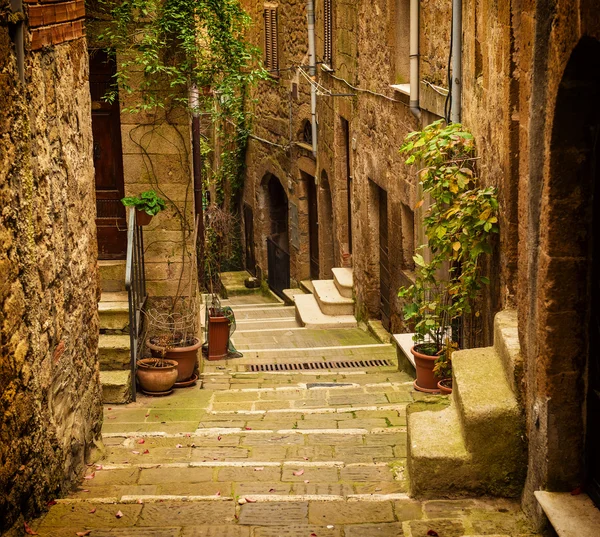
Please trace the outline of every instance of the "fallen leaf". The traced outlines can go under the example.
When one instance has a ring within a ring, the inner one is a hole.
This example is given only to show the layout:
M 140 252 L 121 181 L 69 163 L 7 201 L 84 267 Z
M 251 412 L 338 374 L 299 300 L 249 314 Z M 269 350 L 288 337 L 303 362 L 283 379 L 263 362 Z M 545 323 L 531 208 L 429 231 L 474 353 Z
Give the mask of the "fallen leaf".
M 131 452 L 132 454 L 139 455 L 140 453 L 139 451 L 135 451 L 135 450 Z
M 174 447 L 178 448 L 182 448 L 183 446 L 180 444 L 178 444 Z
M 191 433 L 185 433 L 185 436 L 189 438 L 190 436 L 191 438 Z
M 25 470 L 26 468 L 26 466 L 25 465 L 21 465 L 19 469 L 20 472 L 21 470 L 21 472 Z
M 84 479 L 89 480 L 93 479 L 95 476 L 95 472 L 92 473 L 88 475 L 84 476 Z
M 304 480 L 304 483 L 308 484 L 310 481 L 308 480 Z
M 103 468 L 103 466 L 101 465 L 96 465 L 95 468 L 97 470 L 102 470 Z
M 145 439 L 144 438 L 140 438 L 142 439 L 139 439 L 137 443 L 139 444 L 143 444 L 145 443 Z
M 124 516 L 122 512 L 119 509 L 115 515 L 116 518 L 119 519 L 123 517 Z
M 255 503 L 258 501 L 253 499 L 247 498 L 245 498 L 246 502 L 251 503 Z
M 254 468 L 254 471 L 263 471 L 264 469 L 264 467 L 258 467 Z
M 79 537 L 85 537 L 91 534 L 92 530 L 87 530 L 82 532 L 78 532 L 75 534 Z
M 218 490 L 215 495 L 218 496 L 222 495 L 221 494 L 220 490 L 219 492 Z
M 195 443 L 192 443 L 191 446 L 191 448 L 196 448 L 196 447 Z
M 112 410 L 112 407 L 108 407 L 107 411 L 108 409 L 109 411 Z
M 218 439 L 218 441 L 221 441 L 222 438 L 219 434 Z
M 89 489 L 83 489 L 82 492 L 89 493 Z
M 308 461 L 310 459 L 307 457 L 303 457 L 304 460 Z
M 145 416 L 145 417 L 149 417 L 150 415 L 150 413 L 146 413 Z
M 304 474 L 304 469 L 300 469 L 302 470 L 294 471 L 293 474 L 295 476 L 300 476 Z
M 313 532 L 310 534 L 310 537 L 317 537 L 317 534 Z
M 46 504 L 49 508 L 50 507 L 57 504 L 57 501 L 55 500 L 51 500 L 46 503 Z
M 26 534 L 31 535 L 39 535 L 37 532 L 30 528 L 26 521 L 25 523 L 24 521 L 24 529 Z
M 268 492 L 273 492 L 276 490 L 272 488 L 268 490 L 270 491 Z
M 150 453 L 148 449 L 147 449 L 142 453 L 145 454 L 149 454 Z
M 139 504 L 143 504 L 143 500 L 140 498 L 138 498 L 137 503 Z
M 433 530 L 429 529 L 427 533 L 427 536 L 432 537 L 439 537 L 437 532 Z
M 108 419 L 116 419 L 117 416 L 115 415 L 110 415 L 112 416 L 108 416 Z
M 88 512 L 91 514 L 95 513 L 97 509 L 95 507 L 93 508 Z
M 334 527 L 334 525 L 327 525 L 327 529 L 333 529 Z
M 581 487 L 577 487 L 571 491 L 571 495 L 576 496 L 576 495 L 580 495 L 582 492 L 582 491 Z

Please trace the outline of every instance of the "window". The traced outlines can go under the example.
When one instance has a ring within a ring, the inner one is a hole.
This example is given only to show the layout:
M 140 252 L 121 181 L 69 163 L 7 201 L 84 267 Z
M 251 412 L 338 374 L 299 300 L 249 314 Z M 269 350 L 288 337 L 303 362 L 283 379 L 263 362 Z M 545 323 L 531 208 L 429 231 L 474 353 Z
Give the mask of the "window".
M 278 40 L 278 24 L 277 7 L 265 7 L 263 12 L 265 27 L 265 43 L 264 47 L 265 57 L 265 67 L 272 75 L 279 76 Z
M 332 27 L 332 0 L 324 0 L 324 46 L 323 61 L 327 66 L 332 67 L 332 48 L 333 44 Z

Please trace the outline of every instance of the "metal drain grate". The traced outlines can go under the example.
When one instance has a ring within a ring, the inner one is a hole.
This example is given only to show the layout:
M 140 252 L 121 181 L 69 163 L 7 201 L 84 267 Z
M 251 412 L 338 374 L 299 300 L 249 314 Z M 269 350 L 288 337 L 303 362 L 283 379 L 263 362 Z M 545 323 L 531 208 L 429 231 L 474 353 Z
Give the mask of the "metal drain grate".
M 327 361 L 319 362 L 297 363 L 264 364 L 250 365 L 247 366 L 247 371 L 254 372 L 300 371 L 309 370 L 319 370 L 342 369 L 357 368 L 380 367 L 390 366 L 392 364 L 386 359 L 374 359 L 372 360 L 346 361 Z

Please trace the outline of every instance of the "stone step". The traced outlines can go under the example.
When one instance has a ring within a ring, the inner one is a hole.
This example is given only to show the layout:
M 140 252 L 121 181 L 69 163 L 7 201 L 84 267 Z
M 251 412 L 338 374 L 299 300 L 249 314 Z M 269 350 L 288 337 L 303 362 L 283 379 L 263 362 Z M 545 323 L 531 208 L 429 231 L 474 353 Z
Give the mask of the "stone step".
M 353 298 L 353 270 L 350 268 L 344 268 L 338 267 L 332 269 L 334 280 L 335 285 L 341 295 L 348 298 Z
M 130 335 L 111 335 L 99 334 L 98 350 L 101 370 L 106 371 L 116 371 L 129 370 L 130 366 Z
M 328 315 L 323 313 L 316 298 L 311 293 L 304 295 L 297 295 L 295 299 L 296 314 L 299 323 L 308 328 L 321 328 L 325 329 L 332 328 L 357 328 L 358 324 L 353 314 L 345 315 Z
M 411 494 L 415 496 L 431 497 L 444 496 L 456 490 L 469 491 L 477 490 L 479 485 L 473 463 L 462 436 L 461 426 L 455 407 L 451 406 L 441 409 L 416 411 L 412 405 L 408 408 L 408 452 L 407 456 Z
M 327 315 L 354 315 L 354 299 L 342 296 L 339 292 L 333 280 L 314 280 L 313 283 L 315 290 L 315 296 L 322 312 Z
M 520 386 L 520 379 L 523 378 L 523 361 L 521 356 L 518 332 L 518 322 L 516 310 L 504 310 L 497 313 L 494 320 L 494 347 L 501 359 L 504 369 L 504 373 L 513 393 L 519 398 Z
M 308 293 L 314 294 L 314 288 L 313 281 L 309 280 L 304 280 L 300 282 L 300 288 L 304 290 L 307 294 Z
M 99 326 L 100 330 L 117 330 L 122 331 L 128 328 L 129 324 L 129 307 L 128 302 L 114 302 L 102 301 L 98 303 L 99 321 Z
M 269 323 L 273 321 L 277 321 L 281 319 L 285 320 L 289 320 L 295 316 L 295 306 L 281 306 L 257 306 L 241 308 L 235 307 L 234 311 L 236 323 L 240 323 L 242 321 L 265 321 Z
M 252 277 L 250 273 L 246 271 L 232 271 L 230 272 L 224 272 L 220 274 L 221 283 L 224 289 L 224 293 L 226 297 L 232 297 L 250 295 L 262 295 L 262 290 L 260 287 L 256 288 L 249 288 L 245 286 L 245 280 Z
M 283 292 L 284 296 L 286 297 L 285 302 L 288 305 L 292 305 L 294 304 L 294 300 L 296 295 L 301 295 L 306 294 L 306 291 L 302 288 L 294 288 L 292 289 L 284 289 Z
M 131 401 L 131 373 L 128 369 L 127 371 L 100 371 L 100 381 L 102 388 L 102 399 L 104 404 L 124 404 Z
M 101 288 L 102 292 L 116 292 L 125 291 L 125 274 L 126 260 L 98 260 L 98 266 Z

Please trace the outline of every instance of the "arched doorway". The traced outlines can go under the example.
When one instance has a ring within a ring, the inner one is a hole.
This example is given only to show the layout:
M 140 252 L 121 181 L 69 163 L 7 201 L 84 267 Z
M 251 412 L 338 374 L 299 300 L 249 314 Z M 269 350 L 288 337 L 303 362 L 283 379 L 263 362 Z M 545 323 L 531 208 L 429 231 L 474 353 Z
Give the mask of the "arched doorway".
M 267 174 L 263 180 L 263 187 L 268 209 L 268 231 L 266 240 L 267 244 L 268 278 L 270 288 L 277 294 L 283 298 L 283 290 L 290 287 L 290 265 L 288 219 L 288 199 L 280 180 L 272 174 Z
M 320 225 L 320 232 L 322 244 L 321 252 L 321 269 L 323 274 L 328 278 L 331 273 L 331 269 L 335 266 L 334 252 L 335 232 L 332 196 L 327 171 L 322 170 L 320 180 L 320 215 L 319 219 Z
M 544 368 L 544 375 L 538 378 L 537 394 L 547 399 L 547 416 L 544 421 L 547 428 L 547 489 L 552 490 L 571 490 L 585 482 L 587 491 L 600 505 L 600 241 L 597 231 L 600 227 L 600 42 L 584 37 L 574 50 L 564 72 L 557 96 L 551 141 L 549 177 L 543 188 L 539 251 L 539 340 L 538 359 Z

